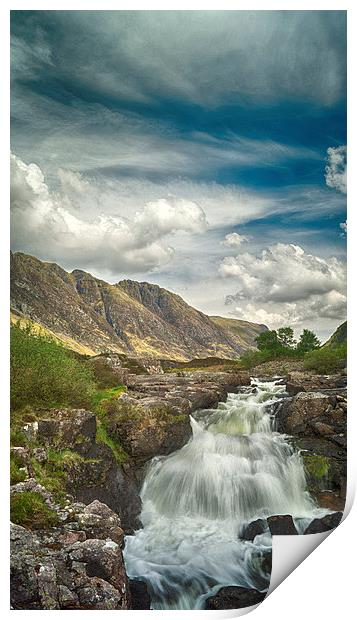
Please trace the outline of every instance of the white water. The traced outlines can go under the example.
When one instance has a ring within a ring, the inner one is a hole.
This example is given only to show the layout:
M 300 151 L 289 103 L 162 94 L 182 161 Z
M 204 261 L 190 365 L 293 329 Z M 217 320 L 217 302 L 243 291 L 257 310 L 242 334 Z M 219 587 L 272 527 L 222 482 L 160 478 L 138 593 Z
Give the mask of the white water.
M 229 394 L 226 403 L 220 403 L 216 409 L 197 412 L 191 419 L 193 436 L 183 448 L 169 456 L 153 458 L 141 491 L 143 506 L 141 518 L 144 527 L 132 536 L 127 536 L 124 554 L 128 576 L 146 581 L 152 598 L 152 607 L 158 609 L 201 609 L 205 599 L 225 584 L 256 588 L 262 591 L 268 589 L 270 576 L 262 569 L 262 559 L 271 548 L 271 537 L 268 532 L 257 536 L 252 543 L 240 540 L 239 535 L 246 523 L 275 514 L 292 514 L 300 532 L 311 519 L 322 514 L 306 490 L 306 482 L 301 458 L 291 447 L 284 436 L 273 431 L 272 406 L 286 389 L 275 381 L 267 383 L 252 379 L 252 386 L 239 394 Z

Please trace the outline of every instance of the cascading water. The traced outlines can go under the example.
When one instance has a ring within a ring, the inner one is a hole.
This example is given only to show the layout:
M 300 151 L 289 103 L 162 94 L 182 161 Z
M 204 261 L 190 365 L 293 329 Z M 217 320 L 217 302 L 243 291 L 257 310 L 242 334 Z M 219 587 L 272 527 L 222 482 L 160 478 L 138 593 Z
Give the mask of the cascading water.
M 239 394 L 229 394 L 226 402 L 211 410 L 198 411 L 191 419 L 193 435 L 189 442 L 180 450 L 168 456 L 153 458 L 141 491 L 143 506 L 141 518 L 144 527 L 132 536 L 127 536 L 124 555 L 128 576 L 146 581 L 154 609 L 200 609 L 204 604 L 204 600 L 226 584 L 265 590 L 269 587 L 270 576 L 264 568 L 264 558 L 271 548 L 271 537 L 268 531 L 255 537 L 252 543 L 238 538 L 245 525 L 258 518 L 265 518 L 274 514 L 292 514 L 299 531 L 321 512 L 306 490 L 306 483 L 301 457 L 289 444 L 284 435 L 274 432 L 272 407 L 286 390 L 278 381 L 264 382 L 254 379 L 250 388 Z

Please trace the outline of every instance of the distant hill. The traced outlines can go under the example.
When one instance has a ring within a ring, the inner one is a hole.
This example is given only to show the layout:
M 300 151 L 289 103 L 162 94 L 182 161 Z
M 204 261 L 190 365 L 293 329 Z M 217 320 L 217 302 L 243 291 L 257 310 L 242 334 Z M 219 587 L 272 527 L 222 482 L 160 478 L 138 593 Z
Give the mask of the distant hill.
M 112 285 L 81 270 L 75 270 L 69 273 L 54 263 L 43 262 L 36 258 L 22 253 L 11 254 L 11 297 L 12 321 L 29 319 L 36 324 L 36 329 L 44 328 L 70 348 L 91 355 L 107 351 L 143 356 L 186 361 L 192 359 L 212 356 L 233 359 L 248 349 L 255 348 L 255 335 L 268 328 L 264 326 L 239 320 L 219 317 L 210 317 L 188 305 L 181 297 L 151 283 L 125 280 Z
M 327 347 L 334 347 L 347 343 L 347 321 L 346 321 L 340 325 L 325 344 L 322 346 Z

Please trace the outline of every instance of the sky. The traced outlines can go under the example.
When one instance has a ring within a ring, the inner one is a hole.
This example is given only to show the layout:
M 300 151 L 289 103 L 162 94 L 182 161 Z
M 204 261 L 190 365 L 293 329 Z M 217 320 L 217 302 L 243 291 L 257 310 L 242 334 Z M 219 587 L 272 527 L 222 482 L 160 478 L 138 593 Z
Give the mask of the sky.
M 181 295 L 190 304 L 205 312 L 263 323 L 273 329 L 292 324 L 297 334 L 304 328 L 312 329 L 324 340 L 346 317 L 346 11 L 11 11 L 11 167 L 12 249 L 56 262 L 68 270 L 80 268 L 113 283 L 125 278 L 156 283 Z

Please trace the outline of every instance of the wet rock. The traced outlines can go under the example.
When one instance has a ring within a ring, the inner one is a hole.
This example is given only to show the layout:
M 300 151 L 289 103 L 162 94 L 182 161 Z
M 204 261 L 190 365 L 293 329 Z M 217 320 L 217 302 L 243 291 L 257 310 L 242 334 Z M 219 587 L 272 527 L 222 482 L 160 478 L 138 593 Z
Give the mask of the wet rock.
M 291 515 L 275 515 L 268 517 L 267 521 L 270 531 L 272 535 L 294 535 L 298 534 L 298 533 Z
M 237 609 L 256 605 L 265 599 L 266 593 L 256 590 L 233 586 L 229 586 L 220 589 L 215 596 L 210 597 L 206 600 L 205 609 L 210 610 L 214 610 Z
M 272 567 L 272 551 L 270 550 L 265 553 L 264 553 L 262 561 L 262 567 L 263 571 L 269 575 L 271 575 Z
M 246 526 L 240 536 L 241 540 L 253 541 L 256 536 L 266 531 L 267 527 L 267 521 L 264 519 L 257 519 Z
M 145 582 L 134 579 L 130 579 L 129 582 L 129 586 L 131 601 L 131 609 L 145 609 L 149 610 L 151 602 L 150 596 L 148 592 L 147 585 Z
M 303 534 L 313 534 L 328 531 L 337 527 L 341 521 L 343 514 L 342 512 L 334 512 L 336 513 L 329 514 L 321 518 L 317 518 L 312 521 Z

